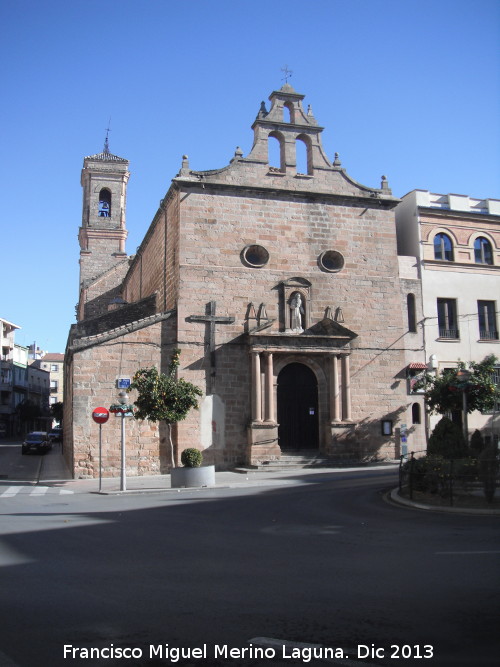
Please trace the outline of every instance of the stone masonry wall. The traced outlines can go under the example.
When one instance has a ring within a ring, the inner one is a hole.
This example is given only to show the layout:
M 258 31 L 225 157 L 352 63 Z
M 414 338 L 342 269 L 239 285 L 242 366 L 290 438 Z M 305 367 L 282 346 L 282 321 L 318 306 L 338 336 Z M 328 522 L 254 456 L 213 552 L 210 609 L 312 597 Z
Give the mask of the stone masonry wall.
M 93 422 L 91 415 L 94 408 L 102 406 L 107 407 L 116 402 L 118 393 L 116 383 L 117 377 L 131 377 L 139 367 L 159 366 L 162 342 L 165 338 L 166 323 L 159 323 L 75 353 L 71 362 L 73 386 L 72 391 L 73 417 L 72 428 L 65 424 L 65 429 L 71 432 L 71 442 L 73 450 L 73 466 L 75 478 L 98 477 L 98 425 Z M 131 418 L 126 420 L 127 475 L 155 474 L 166 471 L 167 462 L 166 441 L 160 442 L 160 432 L 157 424 L 142 422 Z M 118 477 L 120 473 L 121 418 L 111 414 L 109 420 L 102 428 L 103 464 L 103 477 Z M 132 393 L 130 403 L 135 398 Z
M 221 324 L 216 326 L 217 356 L 217 392 L 226 408 L 224 452 L 213 452 L 226 463 L 244 460 L 245 429 L 250 419 L 250 362 L 248 352 L 241 339 L 248 303 L 265 304 L 269 318 L 278 320 L 271 330 L 277 330 L 279 317 L 278 283 L 298 275 L 311 282 L 311 323 L 321 320 L 327 307 L 342 308 L 346 326 L 358 334 L 351 358 L 351 385 L 354 421 L 361 425 L 359 441 L 362 454 L 377 451 L 383 456 L 394 455 L 395 441 L 380 438 L 380 419 L 387 418 L 397 419 L 405 403 L 404 356 L 400 339 L 405 328 L 402 317 L 393 212 L 380 208 L 320 197 L 313 200 L 276 193 L 236 197 L 224 192 L 211 193 L 193 188 L 181 208 L 180 277 L 178 312 L 179 339 L 184 349 L 184 363 L 193 382 L 205 384 L 208 368 L 204 350 L 206 325 L 187 321 L 190 315 L 202 315 L 209 300 L 217 301 L 217 315 L 235 316 L 234 325 Z M 239 255 L 247 244 L 262 244 L 270 254 L 268 266 L 259 269 L 244 266 Z M 337 273 L 326 273 L 318 267 L 318 257 L 324 250 L 340 251 L 345 256 L 345 268 Z M 191 422 L 181 425 L 179 434 L 192 442 L 200 439 L 193 416 Z

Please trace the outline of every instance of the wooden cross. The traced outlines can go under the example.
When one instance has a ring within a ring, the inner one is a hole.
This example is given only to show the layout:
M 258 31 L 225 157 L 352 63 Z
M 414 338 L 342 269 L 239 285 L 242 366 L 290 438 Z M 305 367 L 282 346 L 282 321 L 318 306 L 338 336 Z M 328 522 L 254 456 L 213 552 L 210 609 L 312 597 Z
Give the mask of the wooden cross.
M 215 353 L 216 349 L 215 336 L 215 327 L 217 323 L 228 324 L 235 322 L 235 317 L 220 316 L 216 316 L 216 301 L 210 301 L 206 306 L 206 314 L 197 316 L 197 315 L 190 316 L 187 320 L 194 322 L 201 322 L 208 325 L 208 339 L 210 354 L 210 377 L 208 385 L 208 393 L 212 395 L 215 385 L 216 366 Z

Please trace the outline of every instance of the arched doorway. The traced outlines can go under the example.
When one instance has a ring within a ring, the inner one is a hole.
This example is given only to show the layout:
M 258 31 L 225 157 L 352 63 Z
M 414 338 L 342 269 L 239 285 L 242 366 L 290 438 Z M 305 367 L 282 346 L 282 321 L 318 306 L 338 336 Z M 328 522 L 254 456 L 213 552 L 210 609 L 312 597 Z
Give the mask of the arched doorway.
M 303 364 L 299 363 L 290 363 L 282 369 L 278 376 L 277 399 L 279 431 L 278 432 L 279 444 L 282 451 L 289 451 L 307 449 L 317 449 L 319 445 L 318 438 L 319 434 L 318 419 L 318 388 L 316 376 L 312 370 Z

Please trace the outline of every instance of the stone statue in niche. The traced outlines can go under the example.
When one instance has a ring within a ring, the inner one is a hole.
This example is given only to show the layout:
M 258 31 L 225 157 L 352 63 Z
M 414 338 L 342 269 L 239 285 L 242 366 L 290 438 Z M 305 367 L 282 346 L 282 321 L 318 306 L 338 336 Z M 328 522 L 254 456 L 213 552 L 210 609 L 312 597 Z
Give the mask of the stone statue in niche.
M 304 331 L 303 326 L 303 319 L 304 311 L 301 293 L 295 292 L 290 300 L 290 328 L 292 332 L 297 333 L 301 333 Z

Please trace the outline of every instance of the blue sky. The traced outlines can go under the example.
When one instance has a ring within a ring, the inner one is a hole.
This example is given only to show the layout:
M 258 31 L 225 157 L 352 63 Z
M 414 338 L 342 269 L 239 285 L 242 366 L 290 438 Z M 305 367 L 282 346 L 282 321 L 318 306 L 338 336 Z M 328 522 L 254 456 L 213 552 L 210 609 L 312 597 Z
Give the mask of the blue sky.
M 127 220 L 128 232 L 127 253 L 134 254 L 186 153 L 193 169 L 213 169 L 227 165 L 238 145 L 248 154 L 254 137 L 250 128 L 262 101 L 283 84 L 281 68 L 287 65 L 293 72 L 290 82 L 311 106 L 320 125 L 324 126 L 323 144 L 330 159 L 338 151 L 344 167 L 356 181 L 377 188 L 384 173 L 396 197 L 418 188 L 440 193 L 459 193 L 481 198 L 500 198 L 500 3 L 496 0 L 177 0 L 0 0 L 1 127 L 0 195 L 1 199 L 0 316 L 21 326 L 15 341 L 25 345 L 34 341 L 45 350 L 63 353 L 78 297 L 78 231 L 81 221 L 82 192 L 79 179 L 84 157 L 101 151 L 110 117 L 110 151 L 130 160 Z

